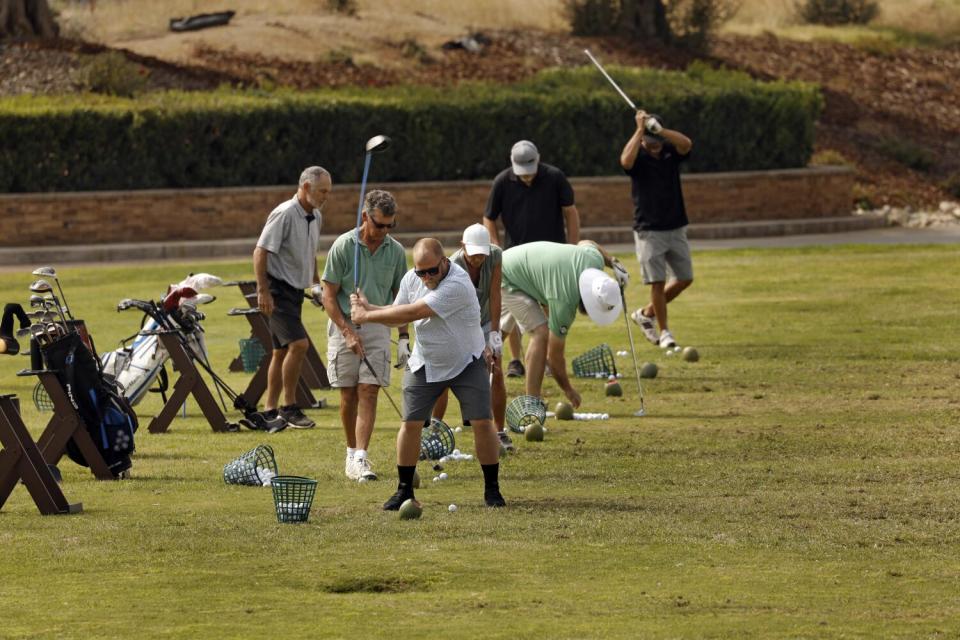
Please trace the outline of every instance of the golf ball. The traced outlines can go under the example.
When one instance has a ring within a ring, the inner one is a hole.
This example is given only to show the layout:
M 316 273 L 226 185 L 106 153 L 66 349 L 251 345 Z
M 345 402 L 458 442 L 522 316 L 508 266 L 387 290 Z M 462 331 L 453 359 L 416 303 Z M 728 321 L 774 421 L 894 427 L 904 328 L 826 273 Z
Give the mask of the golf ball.
M 675 346 L 673 350 L 676 353 L 681 351 L 681 347 L 679 346 Z
M 665 353 L 665 355 L 670 356 L 672 356 L 675 352 L 673 351 L 668 349 Z
M 454 449 L 451 455 L 455 457 L 460 456 L 461 453 L 459 449 Z
M 450 504 L 448 508 L 448 511 L 452 513 L 457 511 L 458 509 L 457 505 L 453 504 Z
M 358 483 L 365 483 L 368 481 L 366 477 L 361 477 L 358 479 Z
M 456 428 L 455 426 L 454 432 L 458 433 L 462 432 L 462 427 L 458 426 Z
M 438 475 L 439 480 L 447 480 L 448 478 L 448 474 L 445 472 L 441 473 Z
M 441 479 L 437 476 L 433 477 L 433 482 L 437 482 Z

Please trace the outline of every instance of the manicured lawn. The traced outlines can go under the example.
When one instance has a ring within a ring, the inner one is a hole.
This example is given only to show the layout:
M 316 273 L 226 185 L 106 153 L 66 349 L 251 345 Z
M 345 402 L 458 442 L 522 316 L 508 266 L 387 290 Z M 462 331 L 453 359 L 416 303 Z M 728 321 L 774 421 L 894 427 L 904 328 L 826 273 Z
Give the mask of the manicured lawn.
M 625 370 L 623 398 L 604 398 L 601 380 L 579 380 L 585 411 L 611 413 L 608 422 L 549 422 L 544 443 L 519 442 L 519 451 L 501 464 L 506 510 L 484 509 L 477 462 L 449 462 L 447 482 L 432 483 L 433 470 L 421 463 L 423 518 L 405 522 L 379 508 L 394 487 L 393 449 L 398 419 L 384 398 L 371 454 L 381 482 L 352 484 L 343 477 L 344 444 L 333 391 L 318 392 L 334 406 L 311 413 L 319 427 L 270 435 L 252 432 L 213 434 L 192 402 L 166 435 L 151 435 L 144 427 L 161 405 L 154 393 L 137 408 L 143 420 L 131 481 L 101 482 L 68 460 L 61 461 L 66 497 L 85 504 L 82 515 L 40 517 L 23 486 L 16 489 L 0 513 L 0 637 L 200 637 L 793 638 L 954 637 L 960 630 L 960 317 L 957 300 L 960 254 L 955 247 L 877 247 L 697 252 L 697 283 L 670 308 L 675 336 L 699 349 L 702 361 L 692 364 L 659 352 L 634 331 L 640 358 L 660 364 L 658 379 L 645 381 L 647 418 L 629 417 L 638 406 L 629 357 L 617 359 Z M 102 352 L 137 329 L 139 316 L 113 310 L 121 297 L 154 297 L 191 271 L 205 270 L 227 279 L 251 277 L 249 263 L 222 263 L 63 268 L 60 278 L 76 314 L 86 319 Z M 309 524 L 277 524 L 269 489 L 225 486 L 222 465 L 259 443 L 272 444 L 282 473 L 311 476 L 320 482 Z M 239 391 L 247 376 L 226 372 L 248 325 L 225 311 L 244 302 L 234 287 L 205 309 L 212 362 Z M 20 394 L 26 422 L 37 436 L 48 415 L 37 413 L 30 398 L 35 380 L 15 377 L 27 358 L 0 358 L 0 392 Z M 568 359 L 604 341 L 616 351 L 629 349 L 623 321 L 602 329 L 581 317 L 568 337 Z M 0 278 L 0 301 L 27 301 L 30 265 Z M 325 316 L 308 304 L 309 330 L 324 352 Z M 470 431 L 458 434 L 458 447 L 472 451 Z M 544 386 L 551 406 L 561 395 L 550 381 Z M 644 292 L 633 282 L 628 297 L 636 304 Z M 521 391 L 517 380 L 508 381 L 511 397 Z M 447 421 L 459 424 L 455 402 Z M 390 392 L 400 400 L 399 375 Z

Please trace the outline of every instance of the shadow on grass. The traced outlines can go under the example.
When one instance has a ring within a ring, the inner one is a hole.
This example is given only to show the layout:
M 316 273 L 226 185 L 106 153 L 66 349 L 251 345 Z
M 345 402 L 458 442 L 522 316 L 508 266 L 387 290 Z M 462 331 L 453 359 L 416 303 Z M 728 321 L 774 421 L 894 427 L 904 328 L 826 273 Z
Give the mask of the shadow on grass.
M 322 590 L 328 593 L 342 594 L 353 593 L 396 593 L 427 590 L 427 585 L 421 581 L 413 579 L 393 577 L 373 576 L 361 576 L 335 580 L 321 587 Z
M 615 500 L 596 498 L 565 497 L 561 498 L 511 499 L 508 502 L 510 510 L 526 510 L 530 511 L 543 510 L 565 511 L 570 510 L 581 512 L 588 510 L 597 510 L 612 513 L 630 513 L 650 510 L 649 505 L 645 505 L 621 500 Z

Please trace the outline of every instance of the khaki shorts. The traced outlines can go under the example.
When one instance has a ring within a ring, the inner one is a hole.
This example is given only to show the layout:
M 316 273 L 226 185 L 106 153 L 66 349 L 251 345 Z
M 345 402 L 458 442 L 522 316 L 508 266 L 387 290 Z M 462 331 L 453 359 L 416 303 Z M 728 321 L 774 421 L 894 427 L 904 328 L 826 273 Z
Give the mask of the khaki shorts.
M 384 325 L 374 323 L 362 325 L 357 331 L 361 339 L 367 359 L 376 373 L 376 377 L 358 355 L 350 350 L 340 330 L 332 321 L 328 320 L 327 335 L 327 374 L 331 386 L 335 388 L 348 388 L 357 386 L 359 383 L 390 386 L 390 355 L 391 351 L 390 328 Z
M 502 310 L 500 327 L 503 334 L 507 335 L 513 330 L 514 326 L 519 326 L 523 333 L 529 333 L 538 327 L 547 323 L 547 318 L 540 303 L 521 291 L 510 291 L 505 288 L 501 288 L 501 306 Z
M 634 231 L 636 255 L 639 262 L 644 283 L 665 282 L 670 279 L 693 281 L 693 270 L 689 244 L 687 237 L 687 230 L 685 226 L 678 229 L 667 231 Z

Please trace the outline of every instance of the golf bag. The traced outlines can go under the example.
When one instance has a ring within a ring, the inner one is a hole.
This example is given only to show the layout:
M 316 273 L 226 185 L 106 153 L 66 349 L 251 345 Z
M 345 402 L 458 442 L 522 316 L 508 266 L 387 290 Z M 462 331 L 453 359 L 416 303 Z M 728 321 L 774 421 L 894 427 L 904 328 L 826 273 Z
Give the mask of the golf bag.
M 134 434 L 138 427 L 137 418 L 132 408 L 118 392 L 114 380 L 103 374 L 99 362 L 86 346 L 77 332 L 70 332 L 43 348 L 43 354 L 49 369 L 54 370 L 70 401 L 80 416 L 88 432 L 114 476 L 118 476 L 131 467 L 130 455 L 135 451 Z M 72 440 L 68 443 L 66 452 L 70 459 L 82 466 L 89 466 L 81 453 Z
M 20 304 L 12 303 L 8 303 L 5 307 L 3 313 L 2 320 L 0 320 L 0 353 L 10 355 L 15 355 L 19 353 L 20 347 L 19 343 L 14 336 L 14 316 L 20 321 L 21 328 L 26 328 L 30 326 L 31 322 Z
M 197 354 L 206 361 L 208 356 L 201 324 L 204 315 L 196 310 L 196 304 L 202 302 L 194 289 L 216 286 L 222 283 L 218 277 L 207 274 L 196 274 L 189 277 L 179 284 L 170 286 L 162 308 L 152 308 L 145 315 L 140 331 L 122 342 L 120 349 L 103 354 L 101 359 L 104 372 L 114 377 L 125 399 L 134 407 L 141 401 L 155 381 L 159 384 L 155 391 L 160 393 L 165 403 L 168 378 L 165 367 L 169 355 L 157 335 L 142 335 L 158 329 L 176 329 L 186 338 L 192 353 Z M 131 345 L 125 344 L 132 339 Z

